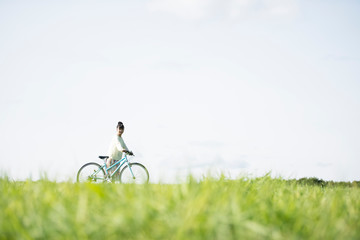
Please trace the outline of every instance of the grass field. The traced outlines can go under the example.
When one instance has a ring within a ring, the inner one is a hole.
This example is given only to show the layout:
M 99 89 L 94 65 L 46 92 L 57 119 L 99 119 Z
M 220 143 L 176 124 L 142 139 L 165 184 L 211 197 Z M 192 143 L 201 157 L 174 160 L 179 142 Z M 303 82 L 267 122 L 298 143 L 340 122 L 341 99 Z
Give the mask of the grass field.
M 45 180 L 37 181 L 14 182 L 4 177 L 0 179 L 1 198 L 0 203 L 0 239 L 141 239 L 360 239 L 360 188 L 348 186 L 312 186 L 301 184 L 295 181 L 289 181 L 265 176 L 259 178 L 249 179 L 243 178 L 236 180 L 206 178 L 198 182 L 191 178 L 186 183 L 169 185 L 163 184 L 132 185 L 110 184 L 76 184 L 68 182 L 60 183 Z

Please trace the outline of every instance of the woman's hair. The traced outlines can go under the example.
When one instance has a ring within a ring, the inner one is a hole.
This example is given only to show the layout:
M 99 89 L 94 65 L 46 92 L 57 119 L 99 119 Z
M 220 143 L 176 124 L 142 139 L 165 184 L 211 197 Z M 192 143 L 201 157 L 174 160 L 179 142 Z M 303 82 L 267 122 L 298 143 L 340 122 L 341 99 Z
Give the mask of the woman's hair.
M 116 127 L 120 129 L 124 129 L 124 126 L 122 122 L 118 122 L 117 126 Z

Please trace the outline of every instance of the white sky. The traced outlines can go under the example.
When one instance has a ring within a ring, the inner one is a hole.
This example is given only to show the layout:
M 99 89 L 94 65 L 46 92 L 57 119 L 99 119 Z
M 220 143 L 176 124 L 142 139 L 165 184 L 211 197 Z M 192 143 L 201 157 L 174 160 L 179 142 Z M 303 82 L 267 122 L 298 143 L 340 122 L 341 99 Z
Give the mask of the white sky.
M 0 5 L 0 169 L 15 179 L 36 178 L 45 173 L 51 178 L 62 179 L 73 178 L 80 167 L 88 161 L 100 162 L 96 157 L 106 153 L 117 122 L 122 121 L 125 125 L 124 141 L 136 154 L 134 161 L 142 162 L 149 170 L 153 181 L 171 181 L 188 173 L 205 174 L 209 171 L 224 171 L 234 177 L 240 174 L 260 175 L 268 172 L 288 178 L 315 177 L 331 180 L 359 180 L 360 158 L 360 16 L 360 1 L 235 0 L 229 1 L 212 0 L 86 1 L 3 1 Z

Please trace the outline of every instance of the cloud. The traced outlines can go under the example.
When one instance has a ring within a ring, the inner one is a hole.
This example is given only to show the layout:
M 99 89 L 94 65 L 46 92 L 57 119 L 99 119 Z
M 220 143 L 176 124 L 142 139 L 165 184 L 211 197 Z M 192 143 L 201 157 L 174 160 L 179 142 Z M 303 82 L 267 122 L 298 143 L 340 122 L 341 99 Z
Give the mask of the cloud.
M 189 156 L 184 162 L 177 162 L 177 164 L 172 163 L 171 166 L 175 169 L 183 169 L 196 168 L 205 170 L 212 167 L 231 170 L 232 169 L 244 169 L 248 168 L 250 164 L 249 163 L 246 159 L 247 159 L 247 155 L 241 155 L 236 158 L 225 158 L 219 155 L 217 155 L 211 158 L 204 158 L 208 160 L 207 161 L 194 157 Z
M 325 60 L 340 62 L 360 62 L 360 58 L 355 56 L 344 55 L 338 54 L 330 54 L 324 57 Z
M 250 165 L 248 161 L 247 160 L 246 161 L 247 157 L 246 155 L 242 155 L 234 159 L 225 160 L 221 161 L 223 162 L 221 165 L 226 168 L 233 169 L 245 169 L 249 167 Z
M 223 142 L 211 140 L 207 140 L 205 141 L 194 141 L 190 142 L 191 145 L 195 147 L 212 148 L 217 148 L 221 147 L 225 145 Z
M 170 1 L 166 0 L 152 0 L 149 4 L 149 10 L 153 12 L 163 12 L 178 16 L 179 17 L 186 19 L 199 19 L 205 17 L 207 13 L 207 7 L 210 6 L 211 1 L 203 0 L 174 0 Z
M 291 17 L 297 14 L 298 10 L 298 5 L 296 0 L 232 0 L 228 1 L 212 0 L 151 0 L 148 5 L 149 10 L 152 12 L 160 12 L 170 14 L 188 20 L 201 19 L 214 17 L 218 17 L 226 19 L 244 19 L 254 17 L 266 18 L 273 17 Z
M 331 163 L 321 162 L 317 162 L 316 166 L 317 165 L 319 167 L 329 167 L 333 165 Z
M 292 0 L 273 0 L 271 1 L 263 1 L 264 5 L 266 6 L 265 9 L 268 14 L 275 16 L 291 16 L 297 13 L 298 10 L 298 6 L 296 1 Z

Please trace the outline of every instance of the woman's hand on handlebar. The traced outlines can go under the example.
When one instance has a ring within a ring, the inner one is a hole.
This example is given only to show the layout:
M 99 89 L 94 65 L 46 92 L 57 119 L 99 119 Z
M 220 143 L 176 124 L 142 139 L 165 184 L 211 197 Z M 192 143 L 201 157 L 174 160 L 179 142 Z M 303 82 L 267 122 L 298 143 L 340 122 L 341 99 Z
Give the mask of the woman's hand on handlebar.
M 133 156 L 134 155 L 132 151 L 126 150 L 121 151 L 125 153 L 126 153 L 131 156 Z

